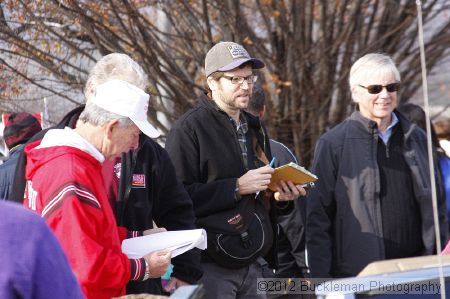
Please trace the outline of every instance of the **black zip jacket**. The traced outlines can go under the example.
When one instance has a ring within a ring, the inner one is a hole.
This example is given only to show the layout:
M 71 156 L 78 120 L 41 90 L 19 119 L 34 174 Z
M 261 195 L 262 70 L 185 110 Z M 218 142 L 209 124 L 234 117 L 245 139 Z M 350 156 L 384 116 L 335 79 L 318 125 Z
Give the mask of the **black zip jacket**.
M 377 156 L 378 133 L 376 123 L 364 117 L 358 112 L 354 112 L 351 116 L 331 130 L 320 137 L 316 147 L 312 170 L 319 178 L 315 188 L 308 193 L 307 200 L 306 244 L 311 275 L 316 278 L 341 277 L 355 276 L 367 265 L 374 261 L 385 259 L 380 200 L 380 177 Z M 403 133 L 404 142 L 403 149 L 403 156 L 411 174 L 415 199 L 419 208 L 422 228 L 422 239 L 424 247 L 423 256 L 436 253 L 433 213 L 427 151 L 426 136 L 423 130 L 412 124 L 396 111 Z M 436 172 L 439 221 L 442 246 L 447 238 L 446 205 L 439 176 Z
M 173 165 L 165 149 L 150 138 L 141 133 L 138 150 L 122 154 L 122 163 L 117 204 L 115 209 L 117 224 L 133 231 L 142 231 L 153 227 L 152 220 L 160 227 L 164 227 L 169 230 L 195 229 L 195 219 L 193 211 L 192 202 L 183 186 L 177 179 Z M 200 254 L 198 250 L 194 249 L 172 259 L 172 264 L 174 265 L 173 276 L 189 283 L 196 283 L 202 274 L 200 267 Z M 26 159 L 26 155 L 22 152 L 17 165 L 14 181 L 13 200 L 22 203 L 25 186 L 24 174 Z M 127 294 L 147 293 L 158 294 L 162 293 L 160 279 L 151 279 L 143 282 L 130 282 L 127 286 Z M 84 105 L 71 111 L 55 128 L 63 128 L 67 126 L 74 128 L 80 114 L 84 110 Z M 145 187 L 134 188 L 131 183 L 133 174 L 145 175 Z M 31 141 L 42 139 L 45 134 L 46 130 L 34 136 Z
M 183 115 L 174 125 L 167 138 L 166 148 L 174 164 L 178 177 L 188 191 L 193 201 L 195 214 L 198 219 L 223 211 L 236 208 L 235 196 L 236 180 L 246 172 L 236 131 L 226 113 L 219 109 L 217 105 L 204 94 L 196 106 Z M 246 117 L 249 129 L 256 138 L 258 144 L 270 161 L 271 157 L 269 141 L 258 118 L 241 111 Z M 265 257 L 271 267 L 275 269 L 277 265 L 276 252 L 275 234 L 272 248 Z M 274 232 L 276 232 L 276 209 L 270 208 L 270 214 L 271 224 Z M 202 254 L 202 260 L 212 261 L 205 250 Z M 275 205 L 272 197 L 271 207 Z M 244 200 L 254 200 L 254 194 L 252 198 Z

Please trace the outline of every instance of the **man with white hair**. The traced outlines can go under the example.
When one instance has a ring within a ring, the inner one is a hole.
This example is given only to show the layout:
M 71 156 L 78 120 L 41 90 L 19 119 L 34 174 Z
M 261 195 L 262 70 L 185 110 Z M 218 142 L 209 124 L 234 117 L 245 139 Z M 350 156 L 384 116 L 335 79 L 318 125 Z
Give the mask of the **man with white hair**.
M 27 181 L 24 205 L 40 214 L 54 232 L 67 255 L 72 268 L 87 298 L 109 298 L 124 295 L 126 284 L 132 280 L 139 281 L 161 276 L 166 270 L 170 262 L 170 251 L 162 251 L 150 253 L 139 259 L 130 259 L 121 252 L 121 239 L 125 238 L 124 230 L 119 230 L 105 190 L 101 172 L 103 160 L 116 158 L 123 152 L 137 148 L 141 131 L 151 138 L 159 136 L 158 131 L 147 121 L 148 95 L 142 89 L 123 80 L 109 80 L 95 87 L 87 86 L 91 99 L 80 116 L 80 121 L 75 129 L 67 128 L 49 130 L 42 140 L 28 144 L 25 148 L 27 163 L 25 176 Z
M 391 58 L 387 55 L 372 53 L 359 58 L 351 68 L 349 81 L 352 96 L 359 109 L 337 126 L 321 136 L 316 146 L 312 170 L 319 178 L 315 188 L 308 193 L 306 235 L 306 243 L 309 265 L 312 277 L 319 278 L 356 276 L 368 263 L 379 260 L 409 257 L 436 253 L 429 170 L 428 166 L 426 136 L 422 130 L 412 124 L 395 110 L 398 102 L 397 93 L 400 86 L 400 74 Z M 445 199 L 438 193 L 439 214 L 442 243 L 446 240 L 447 230 L 445 212 Z

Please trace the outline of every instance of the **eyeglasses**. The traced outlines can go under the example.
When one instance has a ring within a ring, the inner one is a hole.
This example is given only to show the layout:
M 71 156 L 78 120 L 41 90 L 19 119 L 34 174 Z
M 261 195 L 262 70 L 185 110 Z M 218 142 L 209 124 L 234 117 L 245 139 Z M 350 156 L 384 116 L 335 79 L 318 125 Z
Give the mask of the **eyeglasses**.
M 245 80 L 248 84 L 252 84 L 256 82 L 258 77 L 255 75 L 250 75 L 246 77 L 238 76 L 234 76 L 222 75 L 222 77 L 223 77 L 230 80 L 232 84 L 242 84 Z
M 389 92 L 394 92 L 398 91 L 400 87 L 400 83 L 396 82 L 398 83 L 392 83 L 385 86 L 381 85 L 370 85 L 366 87 L 367 86 L 359 85 L 359 86 L 368 90 L 368 93 L 373 94 L 379 94 L 382 90 L 384 87 Z

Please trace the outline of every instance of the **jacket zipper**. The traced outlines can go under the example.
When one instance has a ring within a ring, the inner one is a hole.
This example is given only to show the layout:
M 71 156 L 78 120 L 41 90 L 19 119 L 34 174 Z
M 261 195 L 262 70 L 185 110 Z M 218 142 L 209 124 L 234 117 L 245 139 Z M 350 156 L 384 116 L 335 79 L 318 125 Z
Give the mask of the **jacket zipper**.
M 130 174 L 129 172 L 130 177 L 129 182 L 132 182 L 134 169 L 135 169 L 137 159 L 138 151 L 140 148 L 131 152 L 131 157 Z M 128 201 L 130 193 L 131 193 L 131 187 L 132 183 L 128 183 L 126 188 L 125 191 L 125 200 Z
M 386 158 L 390 158 L 390 150 L 389 152 L 390 138 L 385 146 L 386 150 L 385 149 L 386 154 Z

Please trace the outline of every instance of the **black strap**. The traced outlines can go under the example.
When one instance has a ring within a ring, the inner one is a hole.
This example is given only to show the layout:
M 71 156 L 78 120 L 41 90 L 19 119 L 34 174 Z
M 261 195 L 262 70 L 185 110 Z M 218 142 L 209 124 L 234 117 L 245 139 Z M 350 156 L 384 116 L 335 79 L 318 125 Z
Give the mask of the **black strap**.
M 121 166 L 120 177 L 116 207 L 116 218 L 118 226 L 125 226 L 124 219 L 125 207 L 129 198 L 131 187 L 132 174 L 131 173 L 132 166 L 131 159 L 132 161 L 131 154 L 131 150 L 130 152 L 122 154 L 121 161 Z

